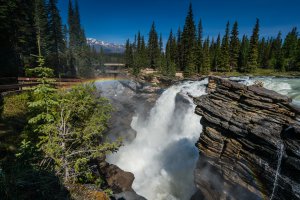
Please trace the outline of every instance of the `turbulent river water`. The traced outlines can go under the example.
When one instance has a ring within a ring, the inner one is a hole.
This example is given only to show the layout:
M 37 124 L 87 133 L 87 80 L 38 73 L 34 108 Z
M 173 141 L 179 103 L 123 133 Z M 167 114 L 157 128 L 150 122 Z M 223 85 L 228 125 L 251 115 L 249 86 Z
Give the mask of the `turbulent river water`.
M 188 200 L 194 194 L 195 190 L 193 180 L 193 172 L 199 154 L 195 144 L 201 132 L 200 117 L 194 114 L 195 106 L 188 94 L 195 96 L 200 96 L 205 94 L 207 80 L 193 82 L 190 81 L 174 85 L 165 90 L 157 100 L 148 117 L 140 117 L 142 113 L 136 113 L 131 122 L 131 126 L 137 133 L 136 138 L 130 143 L 124 146 L 115 154 L 108 158 L 109 162 L 115 164 L 126 171 L 132 172 L 135 176 L 133 188 L 139 195 L 143 196 L 149 200 Z M 261 78 L 253 78 L 243 77 L 234 79 L 247 85 L 253 84 L 257 80 L 264 82 L 264 87 L 292 97 L 295 103 L 300 105 L 300 79 L 274 78 L 269 77 Z

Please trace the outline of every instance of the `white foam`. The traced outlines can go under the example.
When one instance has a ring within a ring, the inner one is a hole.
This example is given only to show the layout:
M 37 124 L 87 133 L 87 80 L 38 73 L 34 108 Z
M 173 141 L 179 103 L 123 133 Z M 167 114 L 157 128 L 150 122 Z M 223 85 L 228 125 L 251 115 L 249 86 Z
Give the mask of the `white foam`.
M 132 128 L 137 131 L 137 137 L 131 144 L 124 146 L 114 155 L 108 158 L 108 161 L 117 165 L 124 170 L 131 172 L 135 175 L 135 180 L 133 184 L 133 189 L 139 194 L 145 197 L 149 200 L 182 200 L 189 199 L 195 193 L 193 173 L 198 157 L 198 151 L 194 144 L 195 144 L 202 130 L 200 123 L 200 117 L 194 114 L 195 106 L 190 99 L 188 103 L 184 104 L 184 108 L 176 108 L 176 95 L 179 93 L 187 97 L 188 93 L 195 96 L 200 96 L 205 94 L 205 84 L 207 84 L 207 80 L 196 82 L 187 82 L 173 86 L 166 90 L 160 97 L 151 111 L 149 117 L 146 121 L 142 121 L 137 114 L 132 121 Z M 183 109 L 178 112 L 175 109 Z

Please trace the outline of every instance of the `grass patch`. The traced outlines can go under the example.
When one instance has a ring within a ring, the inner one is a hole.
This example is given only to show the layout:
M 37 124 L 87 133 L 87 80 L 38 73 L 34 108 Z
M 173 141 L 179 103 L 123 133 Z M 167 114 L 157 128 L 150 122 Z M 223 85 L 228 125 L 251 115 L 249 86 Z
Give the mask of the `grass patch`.
M 4 101 L 2 117 L 4 119 L 13 118 L 17 119 L 18 118 L 25 118 L 23 117 L 27 115 L 28 109 L 29 94 L 28 92 L 24 92 L 20 94 L 6 96 L 4 97 Z

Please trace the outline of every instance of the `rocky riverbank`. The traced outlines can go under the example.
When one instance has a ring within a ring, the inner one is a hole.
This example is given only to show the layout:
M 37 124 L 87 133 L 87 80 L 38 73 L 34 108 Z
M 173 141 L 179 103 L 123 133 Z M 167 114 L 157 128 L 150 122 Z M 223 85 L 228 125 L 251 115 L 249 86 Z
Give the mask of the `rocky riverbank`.
M 197 144 L 200 152 L 200 157 L 195 172 L 195 183 L 199 191 L 194 195 L 193 199 L 252 199 L 300 199 L 300 139 L 299 110 L 291 104 L 291 99 L 272 91 L 263 88 L 258 85 L 248 86 L 215 77 L 210 77 L 207 90 L 208 94 L 194 99 L 194 103 L 197 105 L 195 113 L 202 116 L 201 123 L 203 127 L 203 131 Z

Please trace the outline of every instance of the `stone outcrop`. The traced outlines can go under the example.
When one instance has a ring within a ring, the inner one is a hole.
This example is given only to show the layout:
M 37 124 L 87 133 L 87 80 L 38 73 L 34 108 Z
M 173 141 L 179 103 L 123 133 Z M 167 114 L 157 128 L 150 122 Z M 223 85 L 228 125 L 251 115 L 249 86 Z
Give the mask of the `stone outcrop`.
M 195 104 L 197 105 L 195 113 L 202 116 L 201 123 L 203 126 L 203 131 L 196 145 L 199 149 L 200 155 L 195 172 L 195 184 L 199 190 L 191 199 L 205 199 L 209 200 L 222 199 L 273 199 L 286 199 L 288 200 L 300 198 L 300 137 L 299 110 L 291 104 L 292 100 L 287 97 L 259 86 L 247 86 L 234 82 L 216 77 L 209 77 L 208 94 L 194 99 Z
M 108 185 L 114 192 L 115 193 L 120 193 L 128 191 L 133 191 L 132 186 L 134 180 L 134 176 L 132 173 L 124 171 L 117 166 L 112 164 L 105 163 L 104 167 L 103 165 L 101 169 L 101 170 L 105 177 L 106 181 Z

